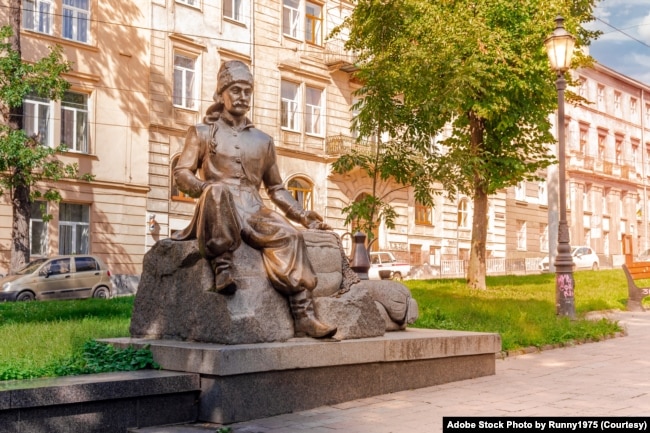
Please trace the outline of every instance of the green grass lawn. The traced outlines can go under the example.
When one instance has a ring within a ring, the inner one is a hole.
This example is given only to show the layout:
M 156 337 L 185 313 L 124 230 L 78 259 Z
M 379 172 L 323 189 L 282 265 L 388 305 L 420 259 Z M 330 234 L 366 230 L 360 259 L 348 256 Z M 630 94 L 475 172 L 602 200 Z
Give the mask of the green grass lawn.
M 583 318 L 586 312 L 614 309 L 624 310 L 627 297 L 626 281 L 622 270 L 575 272 L 577 321 L 555 316 L 555 278 L 553 274 L 518 276 L 488 277 L 488 290 L 480 291 L 468 289 L 462 280 L 415 280 L 405 282 L 419 303 L 420 316 L 414 327 L 495 332 L 501 334 L 504 351 L 525 347 L 595 339 L 620 331 L 618 324 L 608 320 L 590 321 Z M 71 357 L 79 354 L 88 340 L 128 336 L 134 297 L 121 297 L 109 300 L 97 299 L 16 303 L 0 303 L 0 380 L 56 375 L 58 366 L 69 364 Z
M 503 351 L 531 346 L 541 347 L 545 345 L 601 338 L 621 330 L 617 324 L 607 320 L 593 321 L 583 319 L 586 312 L 615 309 L 624 310 L 627 297 L 627 283 L 622 270 L 575 272 L 575 299 L 577 320 L 556 317 L 555 296 L 555 274 L 488 277 L 487 282 L 488 287 L 485 291 L 468 289 L 463 280 L 414 280 L 406 282 L 419 306 L 420 317 L 414 326 L 424 328 L 496 332 L 501 335 Z

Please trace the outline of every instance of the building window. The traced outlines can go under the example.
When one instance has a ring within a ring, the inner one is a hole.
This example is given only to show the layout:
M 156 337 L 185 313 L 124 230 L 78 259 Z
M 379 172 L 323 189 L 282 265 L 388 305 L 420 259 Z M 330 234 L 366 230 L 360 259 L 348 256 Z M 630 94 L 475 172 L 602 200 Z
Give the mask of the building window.
M 89 206 L 77 204 L 61 203 L 59 211 L 59 254 L 89 254 Z
M 615 163 L 619 165 L 623 163 L 623 138 L 617 136 L 615 140 Z
M 283 33 L 286 35 L 297 39 L 299 34 L 300 15 L 299 10 L 300 0 L 283 0 Z
M 87 95 L 71 92 L 65 92 L 61 102 L 61 142 L 70 150 L 84 153 L 88 153 L 88 99 Z
M 415 206 L 415 225 L 421 225 L 432 226 L 432 207 L 424 205 L 416 201 Z
M 322 45 L 322 25 L 323 21 L 322 14 L 322 6 L 310 2 L 306 2 L 305 27 L 305 40 L 313 44 Z
M 608 201 L 607 197 L 609 193 L 609 189 L 604 189 L 602 195 L 601 204 L 602 210 L 602 214 L 605 215 L 609 214 L 609 210 Z
M 459 202 L 458 207 L 458 228 L 468 229 L 470 228 L 469 223 L 469 204 L 467 199 L 464 199 Z
M 307 210 L 313 210 L 313 204 L 312 200 L 313 192 L 313 187 L 311 183 L 307 180 L 303 178 L 297 177 L 298 178 L 293 178 L 287 182 L 287 189 L 291 194 L 296 201 L 300 204 L 302 209 Z
M 579 150 L 580 154 L 584 155 L 588 155 L 589 154 L 588 147 L 588 129 L 586 128 L 580 128 L 580 132 Z
M 360 99 L 355 97 L 352 101 L 352 104 L 350 108 L 351 119 L 350 120 L 350 134 L 353 139 L 358 139 L 359 135 L 358 125 L 356 123 L 356 119 L 360 113 Z
M 179 160 L 179 156 L 177 156 L 172 159 L 171 168 L 171 173 L 170 179 L 171 183 L 170 188 L 170 197 L 172 201 L 182 201 L 193 202 L 194 199 L 180 190 L 177 185 L 173 173 Z
M 639 155 L 640 141 L 637 139 L 631 139 L 631 150 L 632 156 L 631 160 L 632 166 L 635 170 L 640 172 L 641 165 L 639 159 Z
M 492 203 L 488 203 L 487 220 L 487 229 L 488 233 L 493 233 L 495 230 L 495 221 L 496 217 L 495 214 L 496 214 L 494 206 Z
M 584 98 L 588 100 L 588 83 L 587 79 L 583 77 L 579 77 L 579 95 Z
M 524 251 L 527 249 L 527 222 L 522 220 L 517 220 L 517 249 Z
M 306 96 L 305 119 L 305 132 L 311 134 L 322 135 L 323 131 L 322 124 L 323 120 L 321 115 L 322 111 L 323 90 L 307 86 L 306 87 Z
M 522 181 L 522 182 L 517 183 L 515 187 L 515 199 L 519 201 L 525 201 L 526 199 L 526 183 Z
M 47 99 L 31 94 L 26 96 L 23 105 L 23 110 L 24 118 L 23 127 L 27 136 L 34 138 L 40 143 L 47 146 L 51 145 L 50 111 L 52 103 Z
M 47 224 L 43 221 L 43 217 L 47 212 L 47 202 L 35 201 L 31 203 L 31 214 L 29 230 L 30 236 L 30 256 L 47 256 Z
M 637 120 L 637 99 L 634 98 L 630 98 L 630 111 L 632 120 L 635 121 Z
M 174 54 L 174 61 L 173 84 L 173 105 L 190 109 L 196 108 L 195 83 L 195 78 L 196 74 L 195 67 L 195 59 L 178 54 Z
M 614 95 L 614 105 L 615 115 L 621 116 L 622 112 L 621 109 L 621 98 L 622 96 L 620 92 L 615 92 Z
M 597 107 L 600 111 L 605 109 L 605 87 L 601 85 L 598 85 L 597 90 Z
M 238 21 L 243 21 L 242 12 L 242 0 L 224 0 L 223 3 L 224 16 L 231 19 Z
M 322 6 L 318 4 L 302 0 L 283 0 L 283 34 L 293 38 L 302 40 L 301 35 L 304 35 L 304 40 L 310 43 L 318 45 L 322 45 L 323 22 L 322 13 Z
M 179 3 L 180 3 L 195 7 L 199 7 L 199 0 L 175 0 Z
M 548 193 L 547 182 L 545 181 L 541 181 L 538 186 L 538 194 L 539 204 L 542 205 L 547 205 L 548 203 Z
M 540 242 L 540 252 L 548 252 L 549 250 L 549 243 L 548 224 L 544 223 L 540 223 L 540 234 L 539 238 Z
M 298 108 L 300 101 L 299 86 L 298 84 L 286 81 L 281 81 L 281 126 L 284 128 L 295 131 L 299 131 L 299 117 Z
M 51 13 L 52 5 L 50 0 L 25 0 L 23 8 L 23 26 L 25 29 L 39 32 L 47 34 L 51 34 L 52 27 L 51 23 L 52 17 Z
M 585 187 L 583 194 L 583 212 L 590 212 L 592 211 L 591 200 L 591 184 L 586 184 Z
M 89 0 L 63 0 L 63 37 L 69 39 L 81 42 L 88 42 L 89 5 Z
M 602 134 L 599 134 L 598 139 L 598 159 L 602 161 L 604 161 L 606 157 L 606 135 Z

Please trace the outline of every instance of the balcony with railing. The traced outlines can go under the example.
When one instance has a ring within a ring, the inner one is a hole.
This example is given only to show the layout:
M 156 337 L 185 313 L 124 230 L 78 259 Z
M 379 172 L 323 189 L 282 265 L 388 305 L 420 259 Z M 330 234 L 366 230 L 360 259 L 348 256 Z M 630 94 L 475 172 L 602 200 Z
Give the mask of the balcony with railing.
M 636 168 L 632 165 L 620 164 L 614 161 L 600 159 L 590 156 L 572 155 L 570 161 L 570 166 L 572 169 L 611 176 L 627 180 L 636 180 L 637 176 Z
M 353 72 L 357 70 L 357 62 L 358 58 L 356 54 L 345 49 L 345 41 L 341 39 L 332 39 L 325 42 L 325 64 L 332 69 L 339 70 L 346 72 Z
M 353 150 L 359 152 L 369 154 L 376 152 L 376 144 L 374 141 L 364 140 L 358 143 L 355 138 L 341 134 L 327 137 L 326 142 L 326 154 L 329 156 L 340 156 L 349 153 Z

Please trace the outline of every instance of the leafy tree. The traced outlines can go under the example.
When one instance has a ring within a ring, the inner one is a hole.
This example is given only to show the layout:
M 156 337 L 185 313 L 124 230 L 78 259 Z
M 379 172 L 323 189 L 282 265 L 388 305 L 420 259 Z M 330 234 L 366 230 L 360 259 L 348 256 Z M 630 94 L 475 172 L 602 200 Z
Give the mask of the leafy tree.
M 536 174 L 555 160 L 548 150 L 548 145 L 553 142 L 549 117 L 556 107 L 555 75 L 550 69 L 542 43 L 554 28 L 554 17 L 559 13 L 565 17 L 567 29 L 579 38 L 576 46 L 584 46 L 599 34 L 584 29 L 583 24 L 592 20 L 592 11 L 597 0 L 466 0 L 444 1 L 402 0 L 357 0 L 352 14 L 338 31 L 349 32 L 347 48 L 360 54 L 359 69 L 356 74 L 363 85 L 359 92 L 362 100 L 357 121 L 359 130 L 366 134 L 378 131 L 389 135 L 400 146 L 412 146 L 421 149 L 438 137 L 437 147 L 428 156 L 436 159 L 434 173 L 451 198 L 460 193 L 470 196 L 474 206 L 468 280 L 469 287 L 485 289 L 488 196 L 524 180 L 536 179 Z M 576 64 L 586 64 L 590 59 L 578 53 Z M 336 163 L 334 168 L 349 169 L 351 164 Z M 388 169 L 392 175 L 402 167 L 392 166 Z M 441 139 L 440 132 L 445 125 L 449 129 Z
M 365 233 L 369 241 L 374 237 L 373 231 L 382 220 L 388 228 L 394 228 L 397 213 L 387 200 L 388 196 L 395 191 L 409 187 L 413 189 L 417 201 L 425 205 L 432 206 L 434 198 L 434 191 L 428 186 L 438 178 L 439 167 L 435 158 L 431 157 L 432 153 L 427 146 L 420 146 L 414 143 L 402 142 L 394 139 L 389 142 L 379 142 L 369 145 L 355 147 L 348 153 L 341 156 L 332 164 L 333 173 L 344 174 L 357 169 L 371 180 L 372 193 L 363 195 L 342 210 L 346 216 L 345 224 L 352 224 L 353 231 L 359 230 Z M 379 191 L 383 192 L 380 197 Z
M 23 115 L 22 106 L 24 97 L 31 93 L 50 99 L 59 100 L 69 85 L 61 75 L 71 70 L 71 64 L 63 59 L 61 47 L 50 48 L 49 55 L 32 64 L 22 60 L 18 19 L 13 21 L 13 26 L 3 26 L 0 31 L 0 194 L 9 193 L 13 211 L 10 273 L 14 272 L 28 262 L 30 257 L 29 226 L 32 201 L 39 198 L 49 201 L 57 201 L 62 198 L 56 188 L 42 188 L 41 180 L 55 181 L 65 178 L 80 178 L 86 180 L 93 179 L 90 175 L 79 175 L 77 164 L 64 164 L 54 156 L 65 151 L 64 145 L 53 148 L 41 145 L 36 137 L 28 137 L 23 129 Z M 14 9 L 20 11 L 19 5 Z

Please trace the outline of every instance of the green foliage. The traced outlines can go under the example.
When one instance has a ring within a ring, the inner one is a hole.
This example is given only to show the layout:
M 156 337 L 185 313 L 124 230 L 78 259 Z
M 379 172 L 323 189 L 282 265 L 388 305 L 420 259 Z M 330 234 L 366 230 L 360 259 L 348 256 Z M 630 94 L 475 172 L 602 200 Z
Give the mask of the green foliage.
M 367 235 L 370 241 L 373 237 L 373 230 L 376 226 L 378 220 L 384 220 L 387 228 L 395 228 L 394 222 L 397 217 L 395 210 L 387 203 L 373 195 L 366 194 L 342 209 L 343 213 L 347 215 L 346 217 L 345 224 L 352 224 L 352 228 L 355 233 L 358 229 Z
M 21 53 L 12 49 L 8 40 L 14 35 L 11 26 L 2 26 L 0 30 L 0 100 L 10 107 L 20 107 L 26 94 L 33 92 L 45 98 L 59 100 L 69 85 L 61 75 L 71 70 L 71 63 L 63 60 L 62 47 L 58 46 L 51 47 L 48 55 L 34 63 L 22 62 Z
M 444 125 L 452 125 L 451 135 L 440 143 L 447 150 L 430 156 L 439 158 L 437 174 L 448 193 L 461 192 L 472 196 L 478 184 L 489 194 L 527 178 L 553 161 L 546 146 L 553 141 L 548 118 L 556 104 L 555 76 L 549 67 L 542 41 L 553 31 L 555 14 L 560 13 L 567 19 L 567 28 L 579 36 L 578 46 L 585 45 L 598 33 L 585 30 L 581 25 L 593 19 L 591 12 L 597 0 L 585 0 L 568 3 L 551 0 L 533 0 L 525 2 L 494 0 L 442 2 L 359 0 L 351 17 L 337 31 L 349 31 L 347 47 L 360 55 L 357 76 L 364 85 L 359 93 L 362 98 L 357 119 L 357 127 L 361 134 L 387 133 L 403 146 L 411 145 L 420 149 L 431 143 Z M 579 62 L 586 62 L 585 56 L 579 56 Z
M 420 317 L 414 326 L 422 328 L 495 332 L 501 334 L 503 351 L 532 346 L 542 347 L 551 344 L 597 340 L 621 331 L 618 323 L 603 319 L 595 321 L 585 319 L 584 315 L 591 311 L 614 310 L 624 310 L 627 297 L 627 282 L 621 269 L 602 271 L 583 271 L 575 273 L 576 287 L 575 299 L 578 319 L 573 321 L 556 317 L 555 296 L 555 274 L 487 277 L 488 290 L 474 290 L 467 287 L 464 280 L 413 280 L 405 282 L 418 302 Z
M 88 174 L 79 175 L 78 163 L 66 164 L 53 157 L 57 154 L 63 154 L 66 150 L 65 145 L 54 148 L 42 145 L 32 138 L 27 137 L 24 130 L 16 130 L 0 123 L 0 196 L 4 193 L 5 188 L 12 192 L 18 186 L 32 186 L 44 179 L 56 181 L 66 178 L 80 179 L 90 181 L 95 177 Z M 57 189 L 51 188 L 42 192 L 37 190 L 31 192 L 31 200 L 42 199 L 49 201 L 59 201 L 61 197 Z
M 77 375 L 121 371 L 132 371 L 144 369 L 159 369 L 159 365 L 153 360 L 153 356 L 148 346 L 140 349 L 129 347 L 122 349 L 116 348 L 108 344 L 89 339 L 83 346 L 82 350 L 68 358 L 51 362 L 44 366 L 31 369 L 22 369 L 14 365 L 0 366 L 0 380 L 16 380 L 40 377 Z
M 161 368 L 153 361 L 153 356 L 148 346 L 141 349 L 135 349 L 131 347 L 120 349 L 106 343 L 98 342 L 94 340 L 89 340 L 84 345 L 81 353 L 74 356 L 53 367 L 54 375 L 60 376 L 97 373 L 121 371 L 132 371 L 151 368 Z

